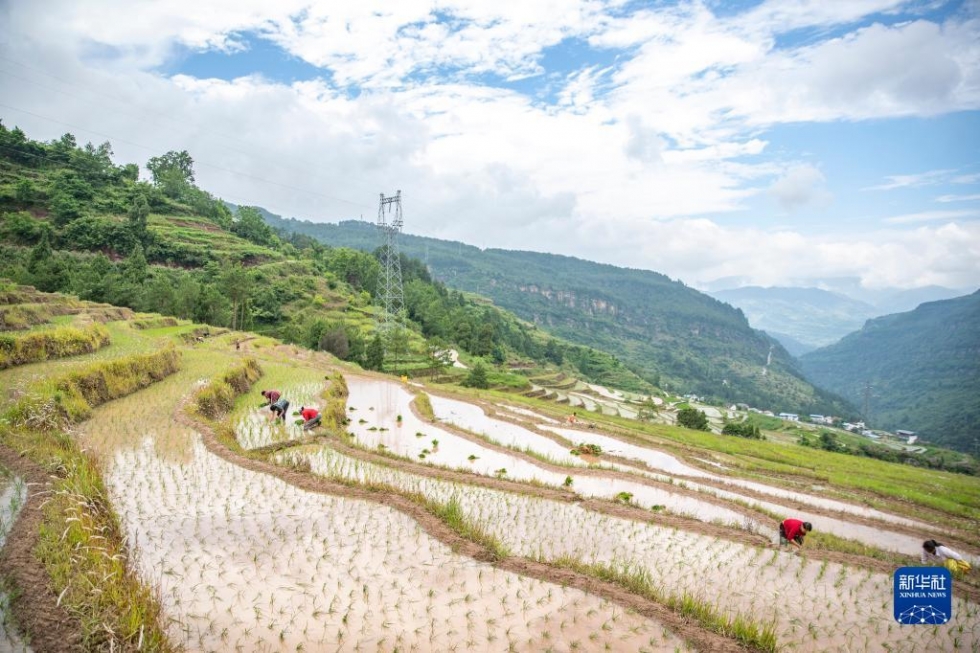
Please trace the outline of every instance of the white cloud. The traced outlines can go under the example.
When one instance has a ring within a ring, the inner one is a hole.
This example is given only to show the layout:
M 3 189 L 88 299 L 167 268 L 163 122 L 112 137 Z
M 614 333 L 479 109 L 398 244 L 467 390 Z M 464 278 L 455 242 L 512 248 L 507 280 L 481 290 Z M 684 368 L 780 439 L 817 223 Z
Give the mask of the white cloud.
M 934 170 L 916 174 L 900 175 L 891 175 L 886 177 L 887 181 L 882 184 L 868 187 L 863 190 L 891 190 L 899 188 L 906 188 L 932 185 L 942 183 L 949 179 L 949 175 L 954 171 L 951 170 Z
M 0 90 L 5 124 L 20 124 L 35 138 L 53 138 L 71 129 L 82 141 L 111 139 L 121 161 L 142 161 L 173 148 L 192 151 L 201 186 L 236 203 L 260 204 L 282 214 L 321 220 L 373 217 L 379 192 L 404 191 L 407 231 L 493 246 L 551 251 L 661 271 L 691 282 L 736 275 L 772 283 L 797 275 L 824 276 L 830 269 L 861 276 L 915 250 L 898 228 L 854 240 L 815 238 L 800 226 L 771 233 L 745 225 L 755 196 L 768 193 L 785 212 L 829 203 L 834 172 L 823 163 L 786 151 L 772 152 L 766 129 L 775 124 L 933 114 L 980 107 L 980 26 L 968 14 L 939 25 L 927 21 L 840 28 L 837 37 L 810 36 L 804 45 L 787 45 L 779 38 L 792 29 L 848 26 L 873 12 L 894 11 L 904 3 L 884 0 L 765 2 L 746 15 L 718 19 L 701 1 L 636 11 L 595 0 L 467 2 L 330 3 L 205 0 L 192 4 L 102 0 L 86 2 L 9 0 L 6 25 L 0 27 Z M 290 54 L 324 68 L 324 79 L 286 84 L 254 74 L 229 81 L 157 73 L 180 49 L 230 51 L 257 34 L 278 44 Z M 923 232 L 943 244 L 922 266 L 949 260 L 951 280 L 978 273 L 962 256 L 976 249 L 977 229 L 967 223 Z M 585 60 L 553 74 L 541 69 L 544 49 L 572 36 L 618 53 L 601 65 Z M 485 84 L 481 72 L 511 78 L 540 75 L 556 102 Z M 976 183 L 976 177 L 942 170 L 888 178 L 879 188 L 923 186 L 934 173 L 956 183 Z M 924 276 L 918 264 L 905 267 L 909 284 Z M 903 217 L 928 215 L 911 206 Z
M 901 215 L 884 218 L 881 221 L 890 224 L 908 224 L 921 222 L 944 221 L 954 220 L 960 218 L 976 218 L 980 217 L 980 212 L 968 210 L 938 211 L 928 211 Z
M 943 195 L 936 198 L 936 201 L 942 203 L 957 202 L 980 201 L 980 194 L 974 194 L 970 195 Z
M 808 205 L 825 206 L 831 202 L 833 196 L 824 188 L 825 178 L 822 172 L 814 166 L 807 164 L 798 164 L 787 169 L 784 175 L 778 179 L 769 187 L 768 191 L 777 201 L 784 211 L 793 211 Z

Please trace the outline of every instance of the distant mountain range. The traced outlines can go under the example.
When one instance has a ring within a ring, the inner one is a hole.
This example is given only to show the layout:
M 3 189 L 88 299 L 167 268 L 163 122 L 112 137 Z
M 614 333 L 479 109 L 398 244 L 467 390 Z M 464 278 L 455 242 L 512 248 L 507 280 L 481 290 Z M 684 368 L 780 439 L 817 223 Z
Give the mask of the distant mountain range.
M 800 359 L 807 377 L 820 386 L 855 403 L 863 403 L 866 389 L 870 384 L 868 424 L 874 428 L 915 430 L 925 440 L 963 451 L 980 454 L 980 290 L 964 297 L 921 304 L 914 311 L 880 317 L 868 321 L 862 329 L 845 337 L 838 343 L 803 355 Z
M 884 315 L 910 311 L 922 303 L 966 295 L 970 291 L 931 286 L 908 290 L 897 289 L 870 291 L 841 282 L 839 286 L 865 298 L 856 300 L 853 295 L 819 288 L 773 287 L 764 288 L 752 286 L 708 292 L 714 297 L 742 309 L 752 326 L 765 331 L 780 342 L 793 356 L 799 356 L 818 348 L 832 344 L 844 336 L 861 328 L 866 320 Z
M 614 354 L 639 375 L 657 385 L 725 401 L 738 401 L 775 410 L 802 411 L 809 410 L 839 414 L 854 410 L 828 393 L 815 390 L 803 377 L 797 363 L 778 342 L 751 327 L 741 311 L 656 272 L 615 267 L 559 255 L 494 249 L 483 250 L 462 243 L 403 234 L 398 241 L 402 253 L 425 262 L 434 277 L 452 288 L 479 293 L 517 315 L 571 341 Z M 274 228 L 310 236 L 330 245 L 372 250 L 380 244 L 374 224 L 359 221 L 325 224 L 282 218 L 266 212 L 265 219 Z

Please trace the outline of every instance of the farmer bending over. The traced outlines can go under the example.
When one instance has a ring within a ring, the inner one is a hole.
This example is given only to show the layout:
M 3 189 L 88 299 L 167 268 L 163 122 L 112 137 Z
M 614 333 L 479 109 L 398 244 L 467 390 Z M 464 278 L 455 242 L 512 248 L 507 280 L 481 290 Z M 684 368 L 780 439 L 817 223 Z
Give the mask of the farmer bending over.
M 802 548 L 806 534 L 812 530 L 812 524 L 808 522 L 804 522 L 797 519 L 789 518 L 779 524 L 780 546 L 787 543 L 791 544 L 796 547 L 799 552 Z
M 303 430 L 309 430 L 321 424 L 321 416 L 316 408 L 308 407 L 301 407 L 300 415 L 304 421 L 303 426 Z
M 270 409 L 275 419 L 285 421 L 286 415 L 290 404 L 289 401 L 281 397 L 278 400 L 270 405 Z
M 277 390 L 264 390 L 260 393 L 267 401 L 270 406 L 279 400 L 282 394 Z
M 928 540 L 923 543 L 923 550 L 921 556 L 921 560 L 923 564 L 930 563 L 937 563 L 946 566 L 954 576 L 959 576 L 967 572 L 971 569 L 971 565 L 958 553 L 940 543 L 935 540 Z

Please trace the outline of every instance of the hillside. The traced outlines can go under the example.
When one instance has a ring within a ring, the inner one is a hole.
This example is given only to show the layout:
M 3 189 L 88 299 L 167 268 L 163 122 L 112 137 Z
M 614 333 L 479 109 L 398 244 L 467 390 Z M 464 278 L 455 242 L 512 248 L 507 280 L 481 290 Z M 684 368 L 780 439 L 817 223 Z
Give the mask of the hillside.
M 405 234 L 401 239 L 401 251 L 423 260 L 434 277 L 451 287 L 484 294 L 501 306 L 567 340 L 613 353 L 652 384 L 728 402 L 743 402 L 776 410 L 846 414 L 852 410 L 840 400 L 813 388 L 802 376 L 793 358 L 777 342 L 750 327 L 742 312 L 658 273 L 605 265 L 559 255 L 491 249 L 485 250 L 459 243 Z M 378 244 L 373 225 L 363 222 L 351 221 L 338 224 L 318 224 L 292 219 L 281 219 L 265 211 L 265 220 L 276 229 L 303 234 L 328 242 L 371 251 Z
M 115 165 L 110 144 L 79 146 L 70 133 L 51 143 L 32 142 L 21 130 L 0 127 L 0 276 L 47 291 L 69 292 L 84 300 L 104 302 L 230 328 L 245 329 L 330 353 L 370 369 L 394 369 L 415 374 L 438 373 L 453 379 L 466 372 L 445 368 L 435 354 L 453 347 L 467 360 L 496 368 L 489 381 L 513 387 L 530 387 L 525 374 L 560 369 L 589 381 L 646 393 L 653 389 L 612 355 L 559 339 L 480 298 L 451 291 L 432 279 L 421 263 L 403 257 L 406 328 L 403 342 L 390 343 L 399 360 L 382 360 L 384 347 L 375 331 L 381 266 L 374 255 L 346 248 L 325 246 L 308 238 L 279 239 L 253 207 L 230 207 L 194 184 L 193 160 L 187 152 L 170 152 L 149 160 L 153 182 L 140 181 L 136 164 Z
M 963 451 L 977 452 L 980 420 L 980 364 L 980 291 L 964 297 L 922 304 L 914 311 L 871 319 L 863 329 L 846 337 L 836 344 L 804 355 L 800 360 L 809 379 L 829 390 L 856 401 L 862 400 L 866 383 L 873 386 L 868 424 L 877 428 L 915 430 L 923 439 Z
M 809 637 L 847 650 L 976 648 L 980 578 L 973 572 L 956 579 L 957 612 L 949 624 L 912 630 L 897 628 L 889 601 L 895 568 L 916 559 L 926 531 L 976 562 L 980 478 L 833 452 L 797 443 L 818 432 L 812 425 L 764 424 L 764 439 L 728 436 L 597 411 L 579 424 L 573 407 L 532 397 L 370 373 L 330 355 L 262 336 L 131 311 L 0 281 L 0 307 L 6 315 L 33 316 L 1 334 L 0 384 L 9 391 L 0 396 L 0 492 L 4 497 L 0 567 L 0 649 L 21 651 L 374 650 L 382 640 L 410 650 L 509 650 L 676 650 L 773 653 L 796 646 L 804 623 Z M 277 387 L 294 404 L 320 408 L 323 423 L 309 430 L 292 420 L 274 421 L 259 392 Z M 776 523 L 789 514 L 814 523 L 802 556 L 776 544 Z M 806 579 L 807 590 L 791 601 L 772 602 L 772 588 L 794 577 Z M 597 399 L 614 395 L 592 387 Z
M 879 315 L 873 306 L 841 295 L 816 288 L 744 287 L 733 289 L 711 292 L 710 295 L 742 310 L 753 327 L 765 331 L 779 341 L 797 356 L 806 352 L 798 350 L 801 344 L 807 351 L 834 343 L 842 337 L 861 328 L 866 319 Z

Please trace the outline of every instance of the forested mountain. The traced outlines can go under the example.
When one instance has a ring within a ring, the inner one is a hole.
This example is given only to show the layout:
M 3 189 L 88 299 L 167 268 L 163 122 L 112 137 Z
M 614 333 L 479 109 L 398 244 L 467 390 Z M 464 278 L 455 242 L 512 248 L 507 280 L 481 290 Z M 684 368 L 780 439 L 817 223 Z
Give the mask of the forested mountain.
M 71 133 L 49 144 L 31 140 L 21 130 L 0 125 L 0 276 L 47 291 L 62 291 L 87 299 L 265 334 L 312 348 L 325 350 L 374 370 L 382 366 L 382 346 L 374 328 L 380 265 L 375 255 L 343 247 L 330 247 L 305 236 L 278 237 L 253 206 L 234 210 L 194 184 L 193 159 L 187 152 L 168 152 L 147 162 L 153 181 L 139 181 L 137 164 L 114 165 L 110 144 L 79 146 Z M 437 366 L 434 353 L 451 346 L 506 371 L 508 362 L 526 368 L 537 364 L 558 367 L 592 381 L 640 391 L 652 389 L 612 355 L 558 339 L 479 298 L 467 297 L 433 280 L 420 261 L 401 258 L 408 328 L 395 346 L 405 354 L 399 368 Z
M 864 328 L 835 344 L 804 355 L 801 359 L 806 376 L 822 387 L 859 402 L 867 384 L 871 385 L 869 425 L 880 428 L 913 430 L 928 441 L 971 453 L 980 452 L 980 360 L 980 291 L 964 297 L 922 304 L 914 311 L 880 317 L 869 321 Z
M 766 288 L 750 286 L 708 293 L 713 297 L 741 309 L 753 327 L 765 331 L 777 339 L 795 355 L 834 343 L 844 336 L 861 328 L 866 320 L 881 314 L 872 305 L 835 293 L 815 288 L 775 287 Z M 796 347 L 803 346 L 802 351 Z
M 742 312 L 656 272 L 621 268 L 558 255 L 493 249 L 483 250 L 466 244 L 404 234 L 400 240 L 401 251 L 423 260 L 434 277 L 449 286 L 486 295 L 498 305 L 573 342 L 611 352 L 652 383 L 725 401 L 736 401 L 777 410 L 808 411 L 845 415 L 850 409 L 834 396 L 814 389 L 803 377 L 795 361 L 778 342 L 751 328 Z M 369 250 L 379 244 L 374 226 L 365 222 L 349 221 L 338 224 L 317 224 L 263 213 L 268 223 L 279 230 L 308 235 L 323 241 Z

